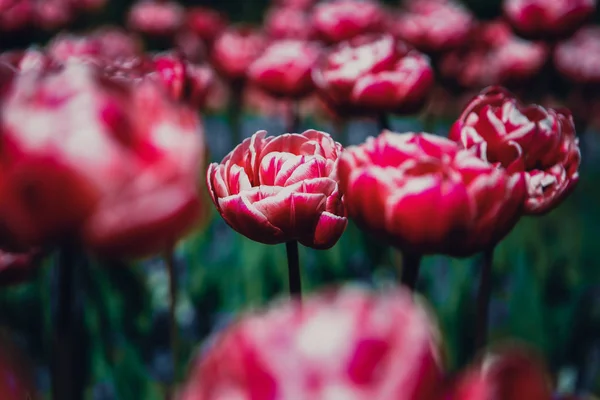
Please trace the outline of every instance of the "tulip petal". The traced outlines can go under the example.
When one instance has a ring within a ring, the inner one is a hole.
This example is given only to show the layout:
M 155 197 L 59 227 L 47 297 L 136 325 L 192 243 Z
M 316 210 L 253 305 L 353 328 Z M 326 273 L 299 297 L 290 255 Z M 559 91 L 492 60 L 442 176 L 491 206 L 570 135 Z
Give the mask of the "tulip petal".
M 313 235 L 308 242 L 303 239 L 299 240 L 303 245 L 318 249 L 328 249 L 335 245 L 345 230 L 347 225 L 347 218 L 336 215 L 329 212 L 323 212 L 319 219 Z

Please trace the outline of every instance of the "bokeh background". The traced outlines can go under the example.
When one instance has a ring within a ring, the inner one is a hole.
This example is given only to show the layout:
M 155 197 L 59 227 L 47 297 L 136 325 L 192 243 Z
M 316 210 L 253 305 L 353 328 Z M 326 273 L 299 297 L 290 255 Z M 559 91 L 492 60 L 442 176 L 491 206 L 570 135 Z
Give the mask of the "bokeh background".
M 212 209 L 211 217 L 204 228 L 185 240 L 177 249 L 180 300 L 177 311 L 184 357 L 176 372 L 171 368 L 169 350 L 168 303 L 168 277 L 161 258 L 146 260 L 133 266 L 117 265 L 110 267 L 94 265 L 81 271 L 79 296 L 76 300 L 83 313 L 85 327 L 74 344 L 81 358 L 78 380 L 82 381 L 89 399 L 163 399 L 166 384 L 176 375 L 182 376 L 207 335 L 225 326 L 240 312 L 263 305 L 287 289 L 287 272 L 284 246 L 267 246 L 252 242 L 229 228 Z M 525 341 L 545 354 L 561 391 L 582 390 L 600 395 L 600 179 L 600 133 L 589 127 L 582 142 L 583 161 L 579 186 L 570 198 L 556 210 L 541 218 L 523 218 L 497 250 L 494 269 L 494 288 L 491 309 L 491 341 L 511 337 Z M 442 257 L 426 257 L 418 289 L 435 309 L 444 333 L 449 364 L 456 370 L 473 356 L 473 324 L 478 270 L 478 259 L 459 260 Z M 0 290 L 0 324 L 5 336 L 25 351 L 36 367 L 37 385 L 47 393 L 50 386 L 49 360 L 51 347 L 50 340 L 56 300 L 52 292 L 56 280 L 54 268 L 39 268 L 32 282 Z M 327 252 L 301 248 L 302 278 L 307 292 L 326 285 L 355 280 L 378 286 L 392 285 L 395 279 L 392 253 L 363 234 L 351 223 L 338 244 Z M 270 0 L 207 1 L 180 1 L 186 5 L 202 5 L 220 10 L 232 21 L 261 23 Z M 101 12 L 76 18 L 66 29 L 80 33 L 103 25 L 124 25 L 132 1 L 112 0 Z M 212 160 L 219 161 L 233 146 L 226 112 L 214 112 L 203 117 Z M 30 30 L 16 33 L 4 32 L 0 38 L 1 50 L 44 44 L 57 32 Z M 243 117 L 243 130 L 246 137 L 260 129 L 279 134 L 285 130 L 285 121 L 281 118 L 248 110 Z M 497 0 L 469 0 L 464 3 L 481 19 L 492 19 L 501 15 L 501 2 Z M 349 123 L 347 135 L 351 144 L 378 133 L 376 122 L 366 120 Z M 416 118 L 393 118 L 392 127 L 398 131 L 420 131 L 424 122 Z M 306 117 L 301 126 L 331 131 L 335 127 L 323 121 Z M 453 119 L 448 117 L 437 119 L 434 130 L 445 135 Z M 149 43 L 151 51 L 162 44 Z

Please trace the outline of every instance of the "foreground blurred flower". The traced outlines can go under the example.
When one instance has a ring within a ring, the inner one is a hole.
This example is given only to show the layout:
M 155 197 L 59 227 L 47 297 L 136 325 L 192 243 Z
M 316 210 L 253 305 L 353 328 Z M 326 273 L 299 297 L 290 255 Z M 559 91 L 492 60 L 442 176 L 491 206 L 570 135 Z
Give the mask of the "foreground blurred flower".
M 600 27 L 589 26 L 581 29 L 571 38 L 557 45 L 554 54 L 554 62 L 558 71 L 566 77 L 572 82 L 597 87 L 600 83 Z
M 349 217 L 355 220 L 358 225 L 405 251 L 416 254 L 446 254 L 454 256 L 468 256 L 493 246 L 511 230 L 519 218 L 525 193 L 525 180 L 522 174 L 511 175 L 481 160 L 469 151 L 462 150 L 459 145 L 447 139 L 424 133 L 397 134 L 387 131 L 374 138 L 369 138 L 364 145 L 349 147 L 343 152 L 339 162 L 340 189 L 344 195 Z
M 243 26 L 228 29 L 221 35 L 216 40 L 213 47 L 211 57 L 215 69 L 225 78 L 231 81 L 243 81 L 246 77 L 247 71 L 250 64 L 256 60 L 266 46 L 266 38 L 259 31 L 249 27 Z
M 390 34 L 381 36 L 362 36 L 338 45 L 319 62 L 313 72 L 313 79 L 319 94 L 334 109 L 342 115 L 380 115 L 386 113 L 411 113 L 419 109 L 424 103 L 433 83 L 433 73 L 428 57 L 415 50 L 411 50 L 401 42 L 397 42 Z
M 320 53 L 320 48 L 313 43 L 296 40 L 279 40 L 269 45 L 260 57 L 249 66 L 248 75 L 251 82 L 274 96 L 296 99 L 309 94 L 313 88 L 311 73 Z
M 342 149 L 327 133 L 310 130 L 300 134 L 286 134 L 275 137 L 266 137 L 266 131 L 259 131 L 239 145 L 219 164 L 211 163 L 207 175 L 208 187 L 215 205 L 226 222 L 235 230 L 253 240 L 267 244 L 283 243 L 296 240 L 305 246 L 322 249 L 332 247 L 342 235 L 347 223 L 342 196 L 338 189 L 336 162 Z
M 437 0 L 425 0 L 414 5 L 411 11 L 401 13 L 393 22 L 392 31 L 396 37 L 409 43 L 418 49 L 427 53 L 438 53 L 460 47 L 465 44 L 475 24 L 474 18 L 467 9 L 453 2 L 441 2 Z
M 265 30 L 270 37 L 277 39 L 303 39 L 305 40 L 314 39 L 315 33 L 310 14 L 300 9 L 285 7 L 270 9 L 265 18 Z
M 441 373 L 438 332 L 426 310 L 412 299 L 412 295 L 403 289 L 380 294 L 374 294 L 360 288 L 346 287 L 332 292 L 327 292 L 310 297 L 301 305 L 297 302 L 285 302 L 261 314 L 247 316 L 220 335 L 195 366 L 182 393 L 182 400 L 207 400 L 231 398 L 264 399 L 352 399 L 356 400 L 379 399 L 434 400 L 439 389 Z
M 498 87 L 492 87 L 484 90 L 467 105 L 459 119 L 453 125 L 450 134 L 450 138 L 460 143 L 466 148 L 475 148 L 482 159 L 492 163 L 496 163 L 504 168 L 525 172 L 527 180 L 527 196 L 524 204 L 526 214 L 541 214 L 549 211 L 558 205 L 575 187 L 579 178 L 578 170 L 581 157 L 572 117 L 568 110 L 545 109 L 537 105 L 523 106 L 510 92 Z
M 350 39 L 363 34 L 384 32 L 386 28 L 386 19 L 385 14 L 378 3 L 371 1 L 349 0 L 332 0 L 334 1 L 318 4 L 315 8 L 313 14 L 313 23 L 318 35 L 320 39 L 328 43 L 336 43 Z
M 518 33 L 524 37 L 536 39 L 555 39 L 569 36 L 576 30 L 593 14 L 597 0 L 504 0 L 504 12 L 510 22 Z
M 11 238 L 24 245 L 51 243 L 75 236 L 83 230 L 86 243 L 95 250 L 116 257 L 124 255 L 144 255 L 151 251 L 162 251 L 166 242 L 172 244 L 194 223 L 200 207 L 197 187 L 203 154 L 203 146 L 195 113 L 171 102 L 158 86 L 149 82 L 135 87 L 109 82 L 85 64 L 69 64 L 60 71 L 22 74 L 15 81 L 4 102 L 1 118 L 2 145 L 0 155 L 3 177 L 0 216 Z
M 149 0 L 142 0 L 135 3 L 130 10 L 128 17 L 128 26 L 133 30 L 147 35 L 161 37 L 170 37 L 183 25 L 185 16 L 185 10 L 178 2 L 166 2 Z
M 495 350 L 485 355 L 480 362 L 462 373 L 447 398 L 451 400 L 513 400 L 517 399 L 540 400 L 552 400 L 550 376 L 542 362 L 528 350 L 516 347 Z

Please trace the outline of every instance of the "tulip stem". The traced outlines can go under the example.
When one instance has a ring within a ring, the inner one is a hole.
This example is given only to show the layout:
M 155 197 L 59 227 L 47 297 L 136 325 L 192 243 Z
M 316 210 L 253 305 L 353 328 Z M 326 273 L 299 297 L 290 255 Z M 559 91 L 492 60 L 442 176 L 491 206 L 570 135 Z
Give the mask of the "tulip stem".
M 169 286 L 169 333 L 170 337 L 171 359 L 173 371 L 173 382 L 177 382 L 177 371 L 179 350 L 178 335 L 178 326 L 176 314 L 178 295 L 178 280 L 174 255 L 174 246 L 169 246 L 164 256 L 168 274 Z
M 289 283 L 289 289 L 291 297 L 297 297 L 299 300 L 301 297 L 301 279 L 299 261 L 298 242 L 295 240 L 286 242 L 286 248 L 288 265 Z
M 288 100 L 288 112 L 287 119 L 286 123 L 287 133 L 297 133 L 300 127 L 300 116 L 298 108 L 298 103 L 294 100 Z
M 78 265 L 79 257 L 77 245 L 71 241 L 66 241 L 59 249 L 55 267 L 57 283 L 55 287 L 57 300 L 54 326 L 52 375 L 52 386 L 53 400 L 80 400 L 84 397 L 85 373 L 85 368 L 80 363 L 81 342 L 78 333 L 81 328 L 81 311 L 77 297 L 77 285 L 76 281 L 77 269 L 84 266 Z
M 422 256 L 421 254 L 404 251 L 402 254 L 402 263 L 401 280 L 401 284 L 407 287 L 412 291 L 414 291 L 418 280 L 420 265 L 421 260 Z
M 481 269 L 481 273 L 476 304 L 477 304 L 476 321 L 476 335 L 475 342 L 476 350 L 479 350 L 485 347 L 487 340 L 488 330 L 489 304 L 491 299 L 492 279 L 492 271 L 494 246 L 493 246 L 483 252 L 483 264 Z
M 382 114 L 379 116 L 378 125 L 380 133 L 385 130 L 391 130 L 391 126 L 390 122 L 389 115 L 385 114 Z

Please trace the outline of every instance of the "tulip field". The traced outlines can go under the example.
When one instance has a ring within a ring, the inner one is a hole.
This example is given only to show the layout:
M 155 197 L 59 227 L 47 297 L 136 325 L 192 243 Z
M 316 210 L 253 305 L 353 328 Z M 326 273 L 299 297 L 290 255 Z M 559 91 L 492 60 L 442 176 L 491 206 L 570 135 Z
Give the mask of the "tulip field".
M 264 0 L 222 2 L 214 0 L 0 0 L 0 400 L 591 400 L 600 398 L 600 9 L 596 0 Z

